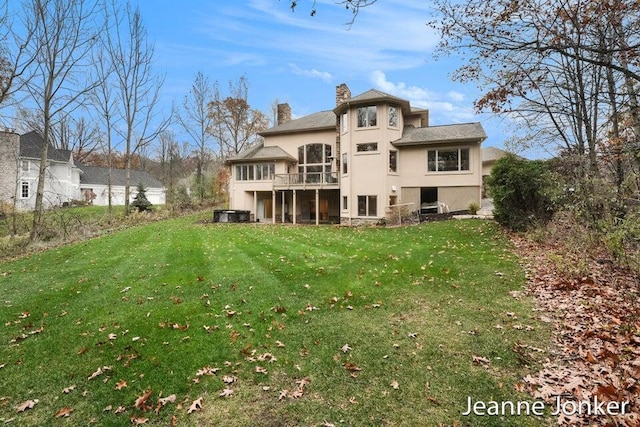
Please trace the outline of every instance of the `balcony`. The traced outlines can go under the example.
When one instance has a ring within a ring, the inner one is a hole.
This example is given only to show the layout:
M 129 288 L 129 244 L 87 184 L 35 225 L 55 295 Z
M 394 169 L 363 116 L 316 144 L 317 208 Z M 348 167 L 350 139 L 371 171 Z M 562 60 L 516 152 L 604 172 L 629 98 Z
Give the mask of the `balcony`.
M 338 172 L 315 172 L 312 173 L 274 174 L 273 189 L 339 189 L 338 176 Z

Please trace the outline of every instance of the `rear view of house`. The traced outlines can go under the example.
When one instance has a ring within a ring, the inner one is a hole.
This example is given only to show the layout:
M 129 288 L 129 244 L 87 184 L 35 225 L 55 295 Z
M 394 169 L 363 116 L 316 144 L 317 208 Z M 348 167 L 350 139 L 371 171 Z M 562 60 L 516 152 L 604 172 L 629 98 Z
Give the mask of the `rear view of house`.
M 227 160 L 232 170 L 230 185 L 230 208 L 250 211 L 255 220 L 273 222 L 325 222 L 349 224 L 376 222 L 383 218 L 388 207 L 401 204 L 414 211 L 446 210 L 451 211 L 465 210 L 472 202 L 480 204 L 482 181 L 481 144 L 487 137 L 480 123 L 429 126 L 429 110 L 411 108 L 409 101 L 372 89 L 353 98 L 347 85 L 343 84 L 336 87 L 336 105 L 334 109 L 320 112 L 292 120 L 289 104 L 278 105 L 278 125 L 261 133 L 263 143 Z

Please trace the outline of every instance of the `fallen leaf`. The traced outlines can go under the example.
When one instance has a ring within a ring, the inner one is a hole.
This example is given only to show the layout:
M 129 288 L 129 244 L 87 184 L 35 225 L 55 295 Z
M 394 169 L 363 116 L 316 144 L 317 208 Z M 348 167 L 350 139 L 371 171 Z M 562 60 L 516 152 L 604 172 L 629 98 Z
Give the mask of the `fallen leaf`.
M 472 358 L 472 362 L 475 364 L 479 364 L 486 365 L 490 364 L 490 360 L 484 357 L 473 355 Z
M 265 374 L 269 373 L 268 372 L 266 369 L 260 366 L 256 366 L 255 371 L 255 372 Z
M 56 412 L 55 416 L 56 418 L 69 417 L 70 413 L 74 410 L 72 408 L 68 407 L 63 407 Z
M 397 390 L 398 388 L 399 390 L 399 384 L 396 380 L 392 380 L 390 384 L 392 388 Z
M 143 394 L 137 398 L 134 405 L 136 409 L 145 409 L 145 406 L 146 402 L 149 398 L 153 392 L 153 391 L 154 390 L 150 389 L 146 391 Z
M 113 369 L 109 366 L 102 366 L 104 367 L 100 367 L 88 377 L 88 380 L 90 380 L 94 379 L 102 374 L 107 371 Z
M 76 387 L 76 385 L 71 385 L 71 386 L 64 388 L 63 391 L 64 394 L 67 394 L 74 390 Z
M 201 397 L 197 398 L 199 399 L 194 400 L 190 406 L 187 411 L 188 414 L 191 414 L 193 412 L 200 411 L 202 408 L 202 402 L 203 398 Z
M 238 379 L 234 376 L 228 375 L 224 375 L 222 379 L 224 383 L 229 384 L 230 384 L 236 381 Z
M 120 390 L 127 386 L 127 382 L 124 380 L 122 379 L 118 381 L 119 382 L 115 385 L 115 389 L 117 390 Z
M 17 412 L 23 412 L 28 409 L 32 409 L 39 401 L 38 399 L 34 399 L 32 400 L 28 400 L 20 404 L 16 409 Z
M 344 353 L 346 353 L 353 349 L 347 344 L 345 344 L 345 345 L 341 347 L 341 351 Z
M 161 406 L 165 406 L 168 403 L 173 403 L 176 401 L 177 395 L 176 397 L 175 393 L 164 398 L 160 398 L 159 397 L 158 402 Z
M 353 372 L 361 371 L 361 368 L 349 361 L 346 361 L 343 366 L 348 370 L 348 371 Z
M 234 390 L 227 387 L 228 388 L 223 389 L 219 394 L 220 397 L 224 397 L 226 398 L 230 397 L 234 394 Z
M 135 426 L 144 424 L 148 422 L 150 420 L 147 418 L 141 417 L 137 417 L 131 416 L 130 420 L 133 425 Z

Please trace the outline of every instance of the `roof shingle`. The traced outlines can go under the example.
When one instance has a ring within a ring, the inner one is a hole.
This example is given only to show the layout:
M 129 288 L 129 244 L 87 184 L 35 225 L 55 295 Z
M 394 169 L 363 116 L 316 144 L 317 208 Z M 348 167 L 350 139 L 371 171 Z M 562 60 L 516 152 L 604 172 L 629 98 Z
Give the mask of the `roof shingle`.
M 405 127 L 402 138 L 392 142 L 393 145 L 400 146 L 443 143 L 458 142 L 481 142 L 487 138 L 481 123 L 465 123 L 463 124 L 457 124 L 423 127 L 424 128 Z

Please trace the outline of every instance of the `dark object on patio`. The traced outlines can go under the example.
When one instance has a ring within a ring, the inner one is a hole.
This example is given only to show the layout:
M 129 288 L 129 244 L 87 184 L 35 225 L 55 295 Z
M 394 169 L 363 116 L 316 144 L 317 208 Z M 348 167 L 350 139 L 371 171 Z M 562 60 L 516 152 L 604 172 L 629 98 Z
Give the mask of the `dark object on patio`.
M 250 222 L 250 211 L 246 210 L 214 210 L 213 221 L 223 223 L 237 223 Z

